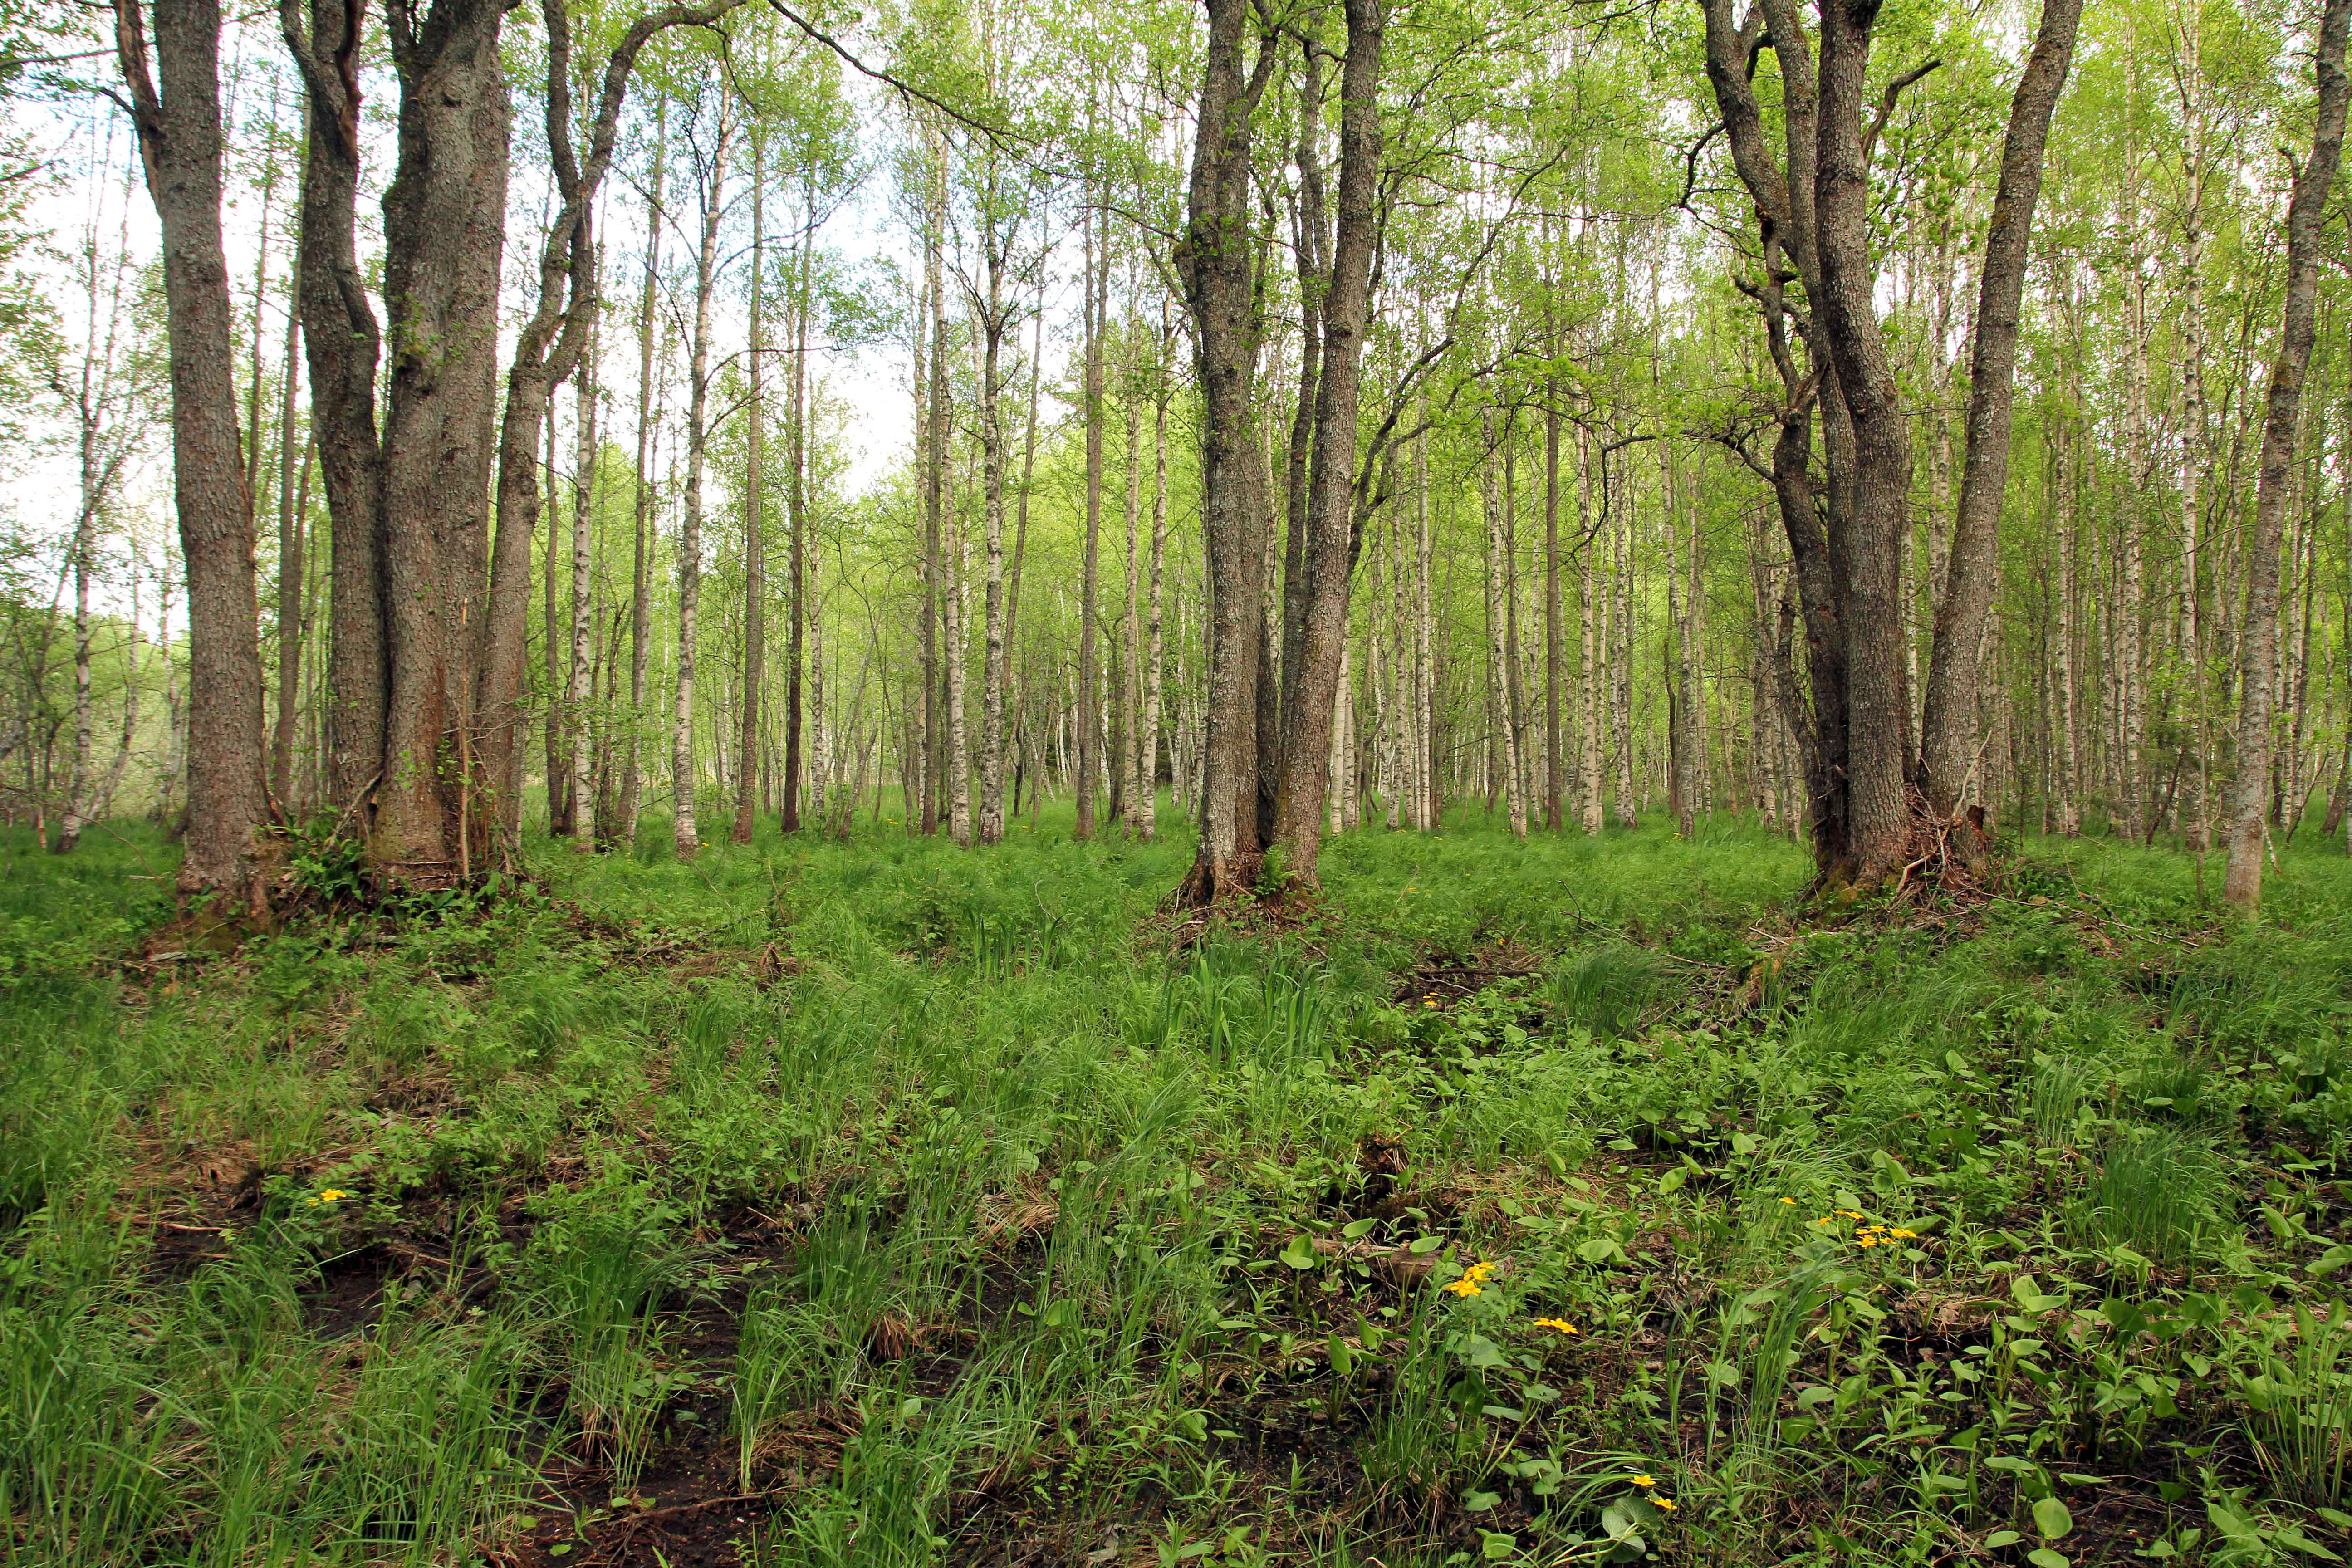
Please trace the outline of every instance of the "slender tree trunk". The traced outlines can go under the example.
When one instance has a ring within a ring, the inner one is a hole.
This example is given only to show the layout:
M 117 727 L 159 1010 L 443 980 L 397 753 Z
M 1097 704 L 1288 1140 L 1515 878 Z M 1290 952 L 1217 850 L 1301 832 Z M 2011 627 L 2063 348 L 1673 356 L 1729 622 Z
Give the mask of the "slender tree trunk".
M 664 216 L 663 191 L 667 164 L 667 95 L 656 98 L 655 143 L 651 153 L 646 225 L 646 262 L 638 308 L 639 374 L 633 510 L 633 555 L 629 710 L 618 809 L 618 830 L 625 847 L 635 842 L 642 803 L 642 759 L 651 645 L 650 565 L 654 506 L 652 461 L 655 429 L 655 319 L 661 250 L 659 235 Z
M 930 337 L 928 422 L 929 447 L 924 479 L 925 509 L 925 598 L 921 633 L 925 732 L 924 795 L 919 825 L 924 835 L 936 834 L 943 792 L 946 758 L 942 719 L 938 641 L 942 608 L 942 500 L 948 459 L 950 408 L 941 247 L 945 223 L 945 151 L 943 140 L 935 130 L 930 133 L 931 157 L 925 220 L 926 289 L 929 305 Z
M 983 214 L 985 297 L 982 317 L 981 410 L 984 547 L 984 637 L 980 815 L 975 834 L 982 844 L 997 844 L 1003 837 L 1008 668 L 1006 646 L 1003 517 L 1005 458 L 1000 397 L 1002 347 L 1007 323 L 1003 275 L 1017 219 L 993 211 L 1000 195 L 993 159 L 987 175 L 989 210 Z
M 1108 224 L 1107 212 L 1099 223 L 1088 214 L 1085 257 L 1085 341 L 1083 350 L 1085 444 L 1084 533 L 1078 657 L 1078 749 L 1075 837 L 1084 840 L 1094 835 L 1100 768 L 1095 714 L 1098 695 L 1097 630 L 1098 613 L 1098 556 L 1102 481 L 1103 346 L 1109 259 L 1108 252 Z
M 595 511 L 597 432 L 596 381 L 591 355 L 577 376 L 575 429 L 577 447 L 572 481 L 571 616 L 571 655 L 565 702 L 571 747 L 569 821 L 575 848 L 584 854 L 596 845 L 596 805 L 593 749 L 594 604 L 593 531 Z
M 798 254 L 799 270 L 793 318 L 794 336 L 791 403 L 792 445 L 788 499 L 792 536 L 790 561 L 790 617 L 787 649 L 784 773 L 781 816 L 784 831 L 797 831 L 803 823 L 801 795 L 803 771 L 803 668 L 814 656 L 803 644 L 814 619 L 814 535 L 808 486 L 810 328 L 814 307 L 813 269 L 816 212 L 815 166 L 813 161 L 804 166 L 802 195 L 803 222 Z M 822 689 L 812 676 L 805 722 L 816 728 Z M 811 754 L 821 752 L 821 744 L 809 745 Z
M 2352 31 L 2352 0 L 2326 0 L 2316 49 L 2317 108 L 2312 153 L 2295 176 L 2287 217 L 2287 283 L 2282 334 L 2269 387 L 2254 518 L 2246 548 L 2246 598 L 2240 645 L 2242 658 L 2237 749 L 2238 772 L 2231 800 L 2231 826 L 2224 895 L 2230 906 L 2252 913 L 2260 900 L 2276 681 L 2281 547 L 2303 388 L 2315 332 L 2322 219 L 2337 171 L 2352 87 L 2345 71 L 2347 33 Z
M 968 616 L 966 599 L 967 568 L 962 519 L 950 492 L 946 509 L 947 532 L 944 542 L 946 623 L 945 627 L 945 741 L 949 795 L 947 805 L 950 832 L 959 845 L 969 847 L 972 841 L 971 784 L 971 755 L 967 728 Z
M 1545 607 L 1544 631 L 1546 758 L 1544 819 L 1547 829 L 1558 834 L 1563 827 L 1566 758 L 1563 703 L 1564 610 L 1559 526 L 1559 513 L 1561 418 L 1557 405 L 1559 388 L 1552 386 L 1545 421 Z
M 307 29 L 286 18 L 289 45 L 303 73 L 307 96 L 307 137 L 296 270 L 310 391 L 310 422 L 331 522 L 327 688 L 324 719 L 328 805 L 364 823 L 383 762 L 388 680 L 383 570 L 382 458 L 376 408 L 380 331 L 356 257 L 355 227 L 358 168 L 362 12 L 343 0 L 312 0 Z
M 299 430 L 300 260 L 298 253 L 289 292 L 294 297 L 286 336 L 278 425 L 278 711 L 271 742 L 270 788 L 282 814 L 292 816 L 294 741 L 300 685 L 304 573 L 304 520 L 294 506 L 298 468 L 308 467 L 309 454 Z
M 1490 410 L 1487 416 L 1488 454 L 1481 468 L 1486 556 L 1486 602 L 1490 700 L 1498 745 L 1495 771 L 1500 777 L 1489 782 L 1490 797 L 1498 783 L 1506 800 L 1509 827 L 1515 838 L 1524 840 L 1527 829 L 1526 803 L 1520 792 L 1519 739 L 1513 711 L 1511 666 L 1514 655 L 1508 630 L 1508 547 L 1505 504 L 1496 494 L 1495 422 Z
M 1154 401 L 1154 496 L 1152 511 L 1146 647 L 1142 664 L 1143 685 L 1139 735 L 1141 762 L 1136 824 L 1139 836 L 1148 841 L 1156 837 L 1156 787 L 1162 697 L 1163 626 L 1162 622 L 1163 577 L 1168 522 L 1168 474 L 1167 418 L 1170 391 L 1166 382 L 1164 355 L 1167 340 L 1163 307 L 1162 353 Z
M 751 139 L 750 177 L 752 203 L 752 240 L 751 248 L 743 516 L 744 614 L 737 806 L 730 839 L 740 844 L 751 843 L 759 811 L 758 759 L 764 680 L 766 594 L 762 489 L 764 447 L 764 255 L 765 136 L 755 118 Z M 792 826 L 797 826 L 796 803 L 784 808 Z
M 697 257 L 694 326 L 689 347 L 687 463 L 681 522 L 677 550 L 678 638 L 672 736 L 673 846 L 678 858 L 692 858 L 700 844 L 696 820 L 695 697 L 698 617 L 700 580 L 712 299 L 718 262 L 718 237 L 724 208 L 726 161 L 734 129 L 723 107 L 717 135 L 698 187 L 700 225 Z

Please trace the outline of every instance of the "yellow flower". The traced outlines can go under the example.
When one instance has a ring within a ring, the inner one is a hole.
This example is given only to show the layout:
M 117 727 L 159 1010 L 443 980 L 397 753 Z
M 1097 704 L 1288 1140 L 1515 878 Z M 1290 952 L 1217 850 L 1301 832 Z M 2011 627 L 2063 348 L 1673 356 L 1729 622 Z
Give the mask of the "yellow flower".
M 1538 1318 L 1534 1321 L 1534 1327 L 1552 1329 L 1563 1335 L 1574 1335 L 1579 1331 L 1573 1324 L 1564 1320 L 1556 1318 Z
M 1645 1473 L 1637 1474 L 1631 1478 L 1631 1484 L 1636 1487 L 1644 1488 L 1654 1488 L 1656 1484 L 1653 1477 Z
M 1665 1512 L 1675 1511 L 1676 1505 L 1672 1499 L 1663 1496 L 1656 1496 L 1651 1500 L 1653 1506 Z
M 1483 1293 L 1481 1287 L 1466 1276 L 1442 1287 L 1444 1290 L 1463 1298 L 1475 1297 Z
M 321 1190 L 317 1198 L 317 1203 L 332 1204 L 351 1194 L 340 1189 L 328 1188 Z
M 1783 1195 L 1779 1200 L 1780 1204 L 1788 1205 L 1794 1205 L 1795 1200 L 1791 1197 Z
M 1878 1243 L 1875 1238 L 1865 1237 L 1858 1239 L 1858 1247 L 1866 1249 L 1875 1247 Z
M 1917 1233 L 1907 1228 L 1896 1227 L 1889 1233 L 1894 1237 L 1905 1239 L 1910 1239 L 1916 1238 Z

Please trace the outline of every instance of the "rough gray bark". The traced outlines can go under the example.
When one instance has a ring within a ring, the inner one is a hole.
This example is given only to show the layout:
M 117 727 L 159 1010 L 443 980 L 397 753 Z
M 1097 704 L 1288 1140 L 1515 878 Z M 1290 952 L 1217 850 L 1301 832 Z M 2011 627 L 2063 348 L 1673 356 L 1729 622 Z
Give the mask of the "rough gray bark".
M 1285 703 L 1275 839 L 1286 854 L 1286 871 L 1311 885 L 1316 880 L 1317 840 L 1330 784 L 1331 733 L 1348 632 L 1349 586 L 1360 542 L 1356 502 L 1362 346 L 1370 310 L 1372 258 L 1381 238 L 1377 188 L 1381 146 L 1380 92 L 1386 0 L 1346 0 L 1348 47 L 1341 68 L 1339 179 L 1329 271 L 1317 314 L 1321 343 L 1307 506 L 1307 525 L 1301 558 L 1303 623 L 1296 667 L 1282 671 L 1292 700 Z
M 2028 268 L 2032 221 L 2042 180 L 2048 130 L 2071 64 L 2083 0 L 2044 0 L 2032 50 L 2014 90 L 1979 282 L 1967 412 L 1963 477 L 1941 600 L 1937 608 L 1922 734 L 1920 775 L 1929 807 L 1940 819 L 1953 819 L 1977 751 L 1979 656 L 1991 607 L 2000 509 L 2008 476 L 2014 378 L 2022 291 Z M 1969 853 L 1981 855 L 1980 843 L 1972 828 L 1963 836 Z
M 380 332 L 353 251 L 362 0 L 317 0 L 307 23 L 296 0 L 287 0 L 280 12 L 286 41 L 303 74 L 308 93 L 307 153 L 299 227 L 297 310 L 303 321 L 311 385 L 311 423 L 333 521 L 329 689 L 324 715 L 328 798 L 365 828 L 370 792 L 382 774 L 388 693 L 383 583 L 382 454 L 374 409 Z
M 2260 901 L 2277 681 L 2280 558 L 2302 395 L 2315 333 L 2322 220 L 2338 167 L 2351 90 L 2345 70 L 2347 32 L 2352 32 L 2352 0 L 2326 0 L 2315 55 L 2317 111 L 2311 155 L 2295 175 L 2287 217 L 2287 284 L 2281 341 L 2268 391 L 2255 512 L 2246 548 L 2246 598 L 2241 635 L 2242 687 L 2225 899 L 2231 907 L 2251 913 Z
M 383 563 L 389 701 L 370 858 L 390 877 L 429 887 L 468 877 L 488 846 L 468 819 L 475 651 L 484 616 L 492 418 L 496 405 L 497 313 L 509 151 L 510 103 L 499 48 L 503 0 L 436 0 L 425 12 L 398 0 L 387 9 L 393 59 L 402 88 L 397 171 L 383 200 L 390 368 L 383 448 Z
M 1868 241 L 1870 140 L 1864 131 L 1870 51 L 1880 0 L 1823 0 L 1819 64 L 1814 235 L 1822 287 L 1812 304 L 1833 367 L 1851 442 L 1844 507 L 1832 506 L 1829 540 L 1846 652 L 1848 818 L 1855 878 L 1866 883 L 1891 877 L 1901 868 L 1908 837 L 1905 746 L 1908 718 L 1902 664 L 1901 540 L 1906 522 L 1912 455 L 1906 416 L 1873 299 L 1876 276 Z
M 1202 825 L 1195 860 L 1179 896 L 1194 906 L 1248 890 L 1255 880 L 1258 844 L 1255 824 L 1256 688 L 1260 613 L 1255 551 L 1264 509 L 1264 473 L 1252 404 L 1261 329 L 1255 292 L 1256 248 L 1249 203 L 1252 116 L 1278 60 L 1278 37 L 1260 35 L 1255 63 L 1244 69 L 1244 39 L 1251 12 L 1248 0 L 1204 0 L 1208 23 L 1186 224 L 1173 258 L 1194 321 L 1196 357 L 1202 401 L 1201 505 L 1210 592 Z
M 174 504 L 189 588 L 188 829 L 178 886 L 184 896 L 218 895 L 227 909 L 260 913 L 268 893 L 257 873 L 257 834 L 267 814 L 266 747 L 251 522 L 233 384 L 233 318 L 221 225 L 223 132 L 217 68 L 222 17 L 217 0 L 154 0 L 153 70 L 140 0 L 115 0 L 116 45 L 163 240 L 172 406 Z

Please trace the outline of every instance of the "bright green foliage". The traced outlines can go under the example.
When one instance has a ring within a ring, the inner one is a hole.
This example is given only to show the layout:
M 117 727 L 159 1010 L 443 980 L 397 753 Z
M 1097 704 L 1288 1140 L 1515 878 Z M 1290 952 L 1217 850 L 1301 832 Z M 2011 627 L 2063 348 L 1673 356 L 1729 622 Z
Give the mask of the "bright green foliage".
M 1349 834 L 1324 854 L 1328 920 L 1288 933 L 1220 928 L 1172 954 L 1160 898 L 1191 851 L 1185 843 L 1075 845 L 1054 815 L 986 858 L 889 829 L 716 850 L 693 865 L 551 855 L 539 887 L 491 906 L 298 924 L 222 959 L 148 937 L 171 851 L 122 825 L 68 861 L 13 852 L 0 942 L 10 960 L 0 1061 L 0 1538 L 22 1563 L 446 1563 L 501 1550 L 585 1561 L 723 1502 L 720 1546 L 766 1564 L 985 1562 L 1016 1541 L 1171 1563 L 1813 1563 L 2283 1561 L 2346 1551 L 2347 1391 L 2342 1173 L 2351 1149 L 2352 889 L 2331 853 L 2289 853 L 2273 928 L 2214 928 L 2177 858 L 2089 844 L 2026 846 L 1993 902 L 1927 919 L 1790 922 L 1802 849 L 1719 818 L 1696 844 L 1644 829 L 1517 845 L 1478 813 L 1433 836 Z

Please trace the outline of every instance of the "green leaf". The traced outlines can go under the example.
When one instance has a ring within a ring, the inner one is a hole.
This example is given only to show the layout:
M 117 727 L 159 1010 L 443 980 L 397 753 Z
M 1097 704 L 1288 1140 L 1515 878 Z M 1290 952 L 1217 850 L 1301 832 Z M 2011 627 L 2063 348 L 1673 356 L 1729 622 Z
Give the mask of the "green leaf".
M 1611 1258 L 1620 1252 L 1620 1246 L 1614 1239 L 1605 1238 L 1590 1239 L 1579 1244 L 1575 1249 L 1580 1259 L 1589 1264 L 1599 1264 Z
M 1351 1377 L 1356 1357 L 1348 1343 L 1340 1338 L 1333 1337 L 1328 1341 L 1328 1357 L 1333 1372 L 1343 1380 Z
M 1418 1237 L 1409 1244 L 1407 1250 L 1412 1256 L 1424 1256 L 1444 1245 L 1443 1236 L 1428 1235 Z
M 2259 1545 L 2262 1534 L 2250 1521 L 2221 1504 L 2209 1502 L 2207 1508 L 2208 1518 L 2216 1530 L 2234 1542 Z
M 1378 1217 L 1369 1217 L 1353 1221 L 1342 1228 L 1341 1234 L 1344 1238 L 1351 1240 L 1360 1238 L 1376 1226 L 1379 1222 Z
M 2328 1561 L 2342 1561 L 2337 1554 L 2291 1527 L 2283 1526 L 2274 1532 L 2274 1539 L 2293 1549 Z
M 1517 1554 L 1518 1544 L 1514 1535 L 1507 1532 L 1488 1531 L 1482 1530 L 1480 1533 L 1482 1556 L 1488 1562 L 1506 1562 Z
M 2037 1531 L 2045 1541 L 2061 1540 L 2070 1533 L 2074 1526 L 2071 1514 L 2062 1500 L 2053 1496 L 2042 1498 L 2032 1505 L 2032 1516 Z
M 1296 1235 L 1279 1255 L 1280 1260 L 1295 1270 L 1307 1270 L 1316 1267 L 1318 1260 L 1308 1237 Z
M 1986 1538 L 1982 1545 L 1989 1549 L 1998 1549 L 2016 1544 L 2023 1539 L 2020 1531 L 2012 1530 L 2002 1530 L 1994 1532 Z
M 1489 1491 L 1472 1491 L 1465 1496 L 1462 1504 L 1463 1511 L 1470 1513 L 1477 1513 L 1486 1511 L 1494 1508 L 1500 1500 L 1499 1494 Z
M 2307 1271 L 2316 1277 L 2326 1277 L 2340 1270 L 2352 1262 L 2352 1247 L 2338 1245 L 2332 1247 L 2306 1266 Z
M 2064 1555 L 2053 1550 L 2045 1547 L 2034 1549 L 2027 1554 L 2027 1561 L 2037 1568 L 2070 1568 L 2069 1559 Z

